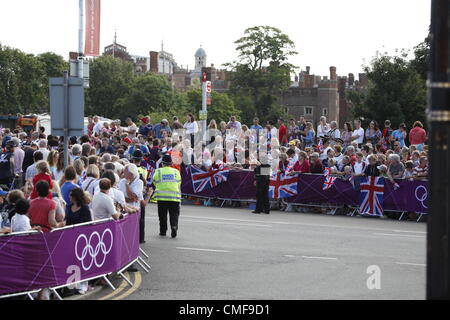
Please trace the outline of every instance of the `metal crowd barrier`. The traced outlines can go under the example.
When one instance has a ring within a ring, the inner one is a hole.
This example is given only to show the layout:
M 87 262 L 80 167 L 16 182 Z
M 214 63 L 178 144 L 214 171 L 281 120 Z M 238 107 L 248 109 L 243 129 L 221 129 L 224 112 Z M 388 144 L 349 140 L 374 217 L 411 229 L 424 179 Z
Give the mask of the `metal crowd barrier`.
M 99 275 L 89 278 L 53 287 L 36 289 L 30 291 L 13 293 L 2 295 L 0 295 L 0 299 L 10 298 L 27 295 L 30 300 L 34 300 L 33 294 L 38 293 L 44 289 L 48 289 L 52 292 L 58 300 L 64 300 L 56 290 L 63 288 L 73 286 L 82 282 L 94 280 L 102 278 L 113 291 L 117 290 L 108 278 L 113 272 Z M 134 284 L 123 274 L 132 264 L 136 263 L 148 274 L 152 267 L 143 259 L 150 260 L 150 253 L 146 253 L 142 248 L 139 248 L 140 255 L 134 260 L 128 263 L 116 272 L 122 278 L 131 286 Z M 49 232 L 60 232 L 65 230 L 84 226 L 95 225 L 115 220 L 113 218 L 109 218 L 73 225 L 67 226 L 60 228 L 53 229 Z M 2 234 L 0 234 L 0 237 L 11 236 L 24 236 L 38 234 L 44 232 L 35 230 L 28 231 Z M 125 218 L 129 214 L 124 214 Z

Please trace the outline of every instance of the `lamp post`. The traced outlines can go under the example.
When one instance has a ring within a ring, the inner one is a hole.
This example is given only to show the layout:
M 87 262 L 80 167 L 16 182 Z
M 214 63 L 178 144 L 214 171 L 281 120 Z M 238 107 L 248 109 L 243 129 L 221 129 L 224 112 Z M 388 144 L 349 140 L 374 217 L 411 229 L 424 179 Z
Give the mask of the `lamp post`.
M 450 0 L 432 0 L 431 17 L 431 47 L 427 85 L 428 89 L 428 105 L 427 114 L 430 131 L 429 137 L 430 153 L 429 174 L 430 172 L 429 207 L 427 241 L 427 299 L 450 299 L 450 147 L 450 44 Z

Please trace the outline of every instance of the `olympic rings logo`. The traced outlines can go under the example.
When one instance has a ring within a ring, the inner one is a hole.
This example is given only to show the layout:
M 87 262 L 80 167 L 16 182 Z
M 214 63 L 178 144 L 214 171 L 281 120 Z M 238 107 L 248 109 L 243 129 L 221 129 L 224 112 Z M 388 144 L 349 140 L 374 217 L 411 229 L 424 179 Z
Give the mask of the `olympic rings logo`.
M 424 203 L 426 199 L 427 201 L 428 196 L 428 192 L 426 188 L 425 187 L 421 185 L 422 186 L 418 186 L 415 190 L 415 196 L 418 201 L 421 202 L 422 206 L 427 209 L 428 208 Z M 423 192 L 420 198 L 418 195 L 418 191 L 423 189 Z
M 113 235 L 111 229 L 105 229 L 101 237 L 98 232 L 93 232 L 88 239 L 85 234 L 81 234 L 77 239 L 75 245 L 75 253 L 76 257 L 81 263 L 83 270 L 87 271 L 90 270 L 94 263 L 97 268 L 102 267 L 105 262 L 107 256 L 112 249 L 113 243 Z M 107 238 L 107 234 L 109 234 L 110 242 L 109 247 L 104 243 Z M 78 249 L 82 249 L 81 251 Z

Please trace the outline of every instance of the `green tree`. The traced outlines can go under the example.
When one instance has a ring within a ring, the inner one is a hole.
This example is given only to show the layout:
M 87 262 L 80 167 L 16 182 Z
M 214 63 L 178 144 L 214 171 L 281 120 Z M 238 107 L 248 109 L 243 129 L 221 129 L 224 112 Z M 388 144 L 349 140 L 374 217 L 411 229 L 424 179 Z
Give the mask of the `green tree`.
M 86 114 L 95 114 L 114 119 L 121 117 L 126 113 L 126 101 L 131 89 L 133 81 L 133 66 L 131 62 L 127 62 L 110 56 L 101 56 L 90 63 L 90 87 L 86 92 Z
M 414 48 L 414 58 L 410 62 L 411 67 L 416 70 L 416 72 L 420 75 L 423 80 L 427 80 L 428 62 L 430 53 L 431 37 L 432 36 L 428 36 L 426 39 L 415 47 Z
M 45 69 L 43 63 L 33 55 L 24 53 L 22 51 L 8 47 L 4 47 L 0 45 L 0 107 L 3 114 L 8 113 L 12 114 L 21 113 L 25 114 L 35 112 L 42 112 L 48 110 L 48 106 L 46 98 L 46 88 L 45 83 L 46 79 L 45 74 Z
M 354 91 L 347 96 L 351 106 L 351 110 L 354 116 L 364 118 L 367 122 L 371 120 L 376 120 L 380 125 L 387 119 L 391 120 L 394 126 L 398 126 L 400 122 L 405 122 L 410 127 L 415 120 L 425 121 L 426 90 L 424 81 L 406 58 L 406 53 L 402 52 L 401 54 L 392 56 L 386 55 L 373 59 L 370 65 L 364 68 L 369 80 L 369 85 L 366 91 L 358 92 Z
M 255 112 L 252 116 L 258 116 L 263 120 L 274 119 L 284 113 L 277 104 L 277 98 L 278 94 L 288 88 L 291 83 L 291 74 L 296 68 L 287 61 L 289 57 L 296 54 L 294 42 L 285 34 L 280 30 L 276 28 L 268 26 L 256 26 L 251 28 L 246 29 L 243 37 L 235 41 L 237 49 L 239 60 L 225 65 L 231 69 L 230 76 L 230 86 L 231 92 L 235 95 L 246 95 L 252 97 Z M 253 108 L 246 108 L 249 111 Z
M 49 78 L 54 77 L 62 77 L 65 71 L 69 70 L 69 63 L 61 56 L 51 52 L 47 52 L 38 55 L 37 58 L 43 66 L 45 75 L 45 80 L 43 84 L 43 89 L 45 92 L 45 98 L 44 105 L 47 106 L 46 111 L 49 111 Z

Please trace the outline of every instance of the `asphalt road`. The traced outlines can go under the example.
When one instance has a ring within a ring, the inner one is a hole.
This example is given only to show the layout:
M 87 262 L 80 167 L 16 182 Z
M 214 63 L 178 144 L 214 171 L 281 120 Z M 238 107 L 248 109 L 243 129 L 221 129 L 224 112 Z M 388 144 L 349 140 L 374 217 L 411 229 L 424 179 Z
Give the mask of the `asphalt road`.
M 147 207 L 146 243 L 141 247 L 151 253 L 151 270 L 149 274 L 142 273 L 142 277 L 130 294 L 124 295 L 122 299 L 164 299 L 168 300 L 185 299 L 386 299 L 425 299 L 426 224 L 385 219 L 339 216 L 309 213 L 287 213 L 274 211 L 269 215 L 254 215 L 247 209 L 216 208 L 188 205 L 182 206 L 178 237 L 174 239 L 160 236 L 156 205 Z M 371 274 L 367 273 L 367 268 L 374 265 L 379 267 L 380 289 L 368 289 L 367 281 Z

